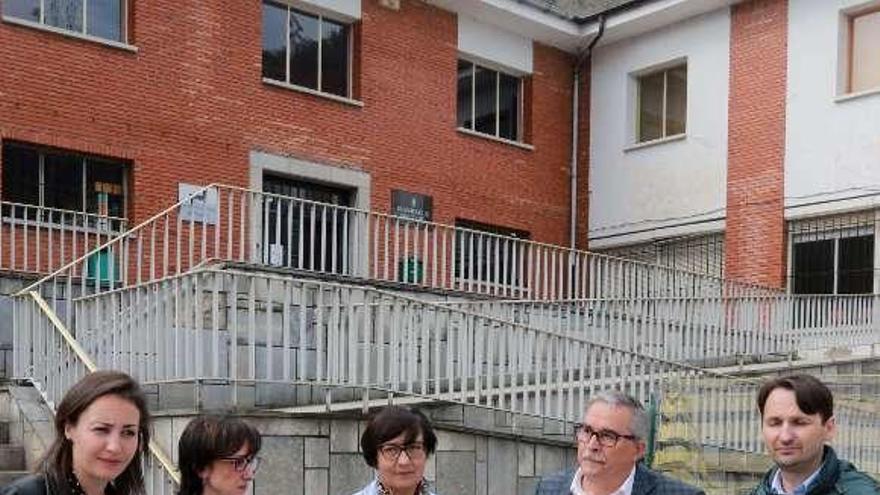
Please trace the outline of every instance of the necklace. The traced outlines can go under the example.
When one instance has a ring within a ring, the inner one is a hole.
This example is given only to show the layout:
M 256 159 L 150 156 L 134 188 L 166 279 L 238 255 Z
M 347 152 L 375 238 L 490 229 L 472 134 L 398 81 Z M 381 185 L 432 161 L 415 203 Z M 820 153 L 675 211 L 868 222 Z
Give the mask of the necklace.
M 415 493 L 417 495 L 430 495 L 429 487 L 427 480 L 423 479 L 416 488 Z M 377 479 L 378 495 L 393 495 L 390 489 L 386 488 L 381 481 Z
M 85 495 L 85 491 L 80 484 L 77 477 L 71 472 L 68 478 L 68 484 L 70 491 L 70 495 Z

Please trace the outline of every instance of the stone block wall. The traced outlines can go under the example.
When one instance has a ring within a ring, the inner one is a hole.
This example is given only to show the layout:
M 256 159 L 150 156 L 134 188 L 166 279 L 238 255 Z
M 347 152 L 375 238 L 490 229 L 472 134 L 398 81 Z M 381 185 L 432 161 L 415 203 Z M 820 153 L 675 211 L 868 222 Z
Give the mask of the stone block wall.
M 434 423 L 438 438 L 438 451 L 427 460 L 426 476 L 433 484 L 437 492 L 444 495 L 465 495 L 532 494 L 541 476 L 572 466 L 575 461 L 574 443 L 549 433 L 543 437 L 533 434 L 514 434 L 504 418 L 494 412 L 459 406 L 426 410 Z M 359 441 L 366 423 L 360 411 L 342 414 L 287 417 L 276 415 L 249 415 L 244 417 L 263 433 L 262 463 L 253 485 L 253 495 L 329 495 L 352 494 L 371 481 L 374 475 L 361 456 Z M 176 461 L 176 449 L 172 449 L 193 414 L 160 415 L 156 420 L 155 437 Z

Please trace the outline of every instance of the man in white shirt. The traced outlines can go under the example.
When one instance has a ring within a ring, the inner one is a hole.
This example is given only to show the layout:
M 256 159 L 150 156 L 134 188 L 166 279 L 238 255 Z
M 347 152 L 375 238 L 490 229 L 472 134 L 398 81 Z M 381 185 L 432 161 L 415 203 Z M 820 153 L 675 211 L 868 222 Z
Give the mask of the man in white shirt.
M 646 439 L 649 427 L 649 419 L 641 404 L 632 397 L 617 391 L 599 393 L 588 402 L 583 421 L 575 427 L 578 453 L 578 468 L 541 479 L 535 495 L 704 495 L 703 491 L 652 471 L 640 463 L 646 449 Z

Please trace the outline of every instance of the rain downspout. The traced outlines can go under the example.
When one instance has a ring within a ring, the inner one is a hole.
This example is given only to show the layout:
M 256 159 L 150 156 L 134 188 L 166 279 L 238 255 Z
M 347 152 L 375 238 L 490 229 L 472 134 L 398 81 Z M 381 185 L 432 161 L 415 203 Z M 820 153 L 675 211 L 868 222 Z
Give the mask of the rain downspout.
M 579 89 L 581 72 L 581 68 L 587 59 L 591 57 L 592 51 L 594 47 L 604 33 L 606 19 L 604 14 L 599 15 L 599 29 L 597 34 L 591 41 L 586 49 L 579 52 L 573 68 L 572 130 L 571 171 L 571 190 L 570 195 L 571 199 L 570 212 L 570 245 L 571 249 L 576 249 L 577 229 L 577 195 L 578 173 L 578 138 L 579 116 Z

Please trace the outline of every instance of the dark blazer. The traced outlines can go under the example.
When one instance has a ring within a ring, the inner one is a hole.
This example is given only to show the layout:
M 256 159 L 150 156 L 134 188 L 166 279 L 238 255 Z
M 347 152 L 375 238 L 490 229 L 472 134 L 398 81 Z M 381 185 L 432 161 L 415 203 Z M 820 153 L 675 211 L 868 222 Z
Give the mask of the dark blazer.
M 633 486 L 632 495 L 705 495 L 704 491 L 653 471 L 639 463 L 636 468 Z M 544 477 L 539 483 L 536 490 L 536 495 L 570 495 L 569 489 L 573 480 L 576 470 L 570 468 L 569 470 Z
M 45 477 L 41 475 L 31 475 L 19 479 L 11 484 L 0 489 L 0 495 L 49 495 L 50 493 Z
M 880 484 L 868 475 L 859 471 L 849 462 L 839 459 L 833 449 L 826 445 L 824 449 L 823 463 L 818 475 L 809 488 L 806 495 L 875 495 L 880 493 Z M 775 492 L 770 485 L 777 469 L 773 467 L 765 476 L 761 483 L 750 493 L 754 495 L 769 495 Z

